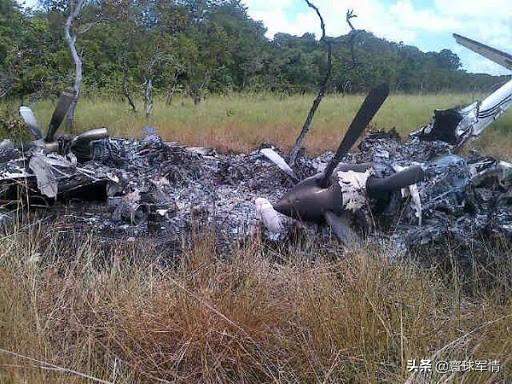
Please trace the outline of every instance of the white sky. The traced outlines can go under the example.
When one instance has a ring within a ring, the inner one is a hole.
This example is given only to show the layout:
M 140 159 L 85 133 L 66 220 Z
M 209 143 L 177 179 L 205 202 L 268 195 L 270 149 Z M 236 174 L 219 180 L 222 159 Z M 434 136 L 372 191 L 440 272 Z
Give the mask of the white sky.
M 327 33 L 333 37 L 349 32 L 344 20 L 346 9 L 353 9 L 358 16 L 354 21 L 356 28 L 365 29 L 380 37 L 384 37 L 393 41 L 414 45 L 425 51 L 438 51 L 444 48 L 451 49 L 460 56 L 465 68 L 472 72 L 483 72 L 495 74 L 508 74 L 507 70 L 457 45 L 451 35 L 455 32 L 508 52 L 512 52 L 512 0 L 311 0 L 317 5 L 324 17 L 327 27 Z M 272 37 L 277 31 L 300 35 L 306 32 L 313 32 L 319 36 L 320 29 L 317 17 L 312 10 L 307 7 L 304 0 L 242 0 L 248 7 L 249 15 L 258 20 L 262 20 L 268 29 L 268 36 Z

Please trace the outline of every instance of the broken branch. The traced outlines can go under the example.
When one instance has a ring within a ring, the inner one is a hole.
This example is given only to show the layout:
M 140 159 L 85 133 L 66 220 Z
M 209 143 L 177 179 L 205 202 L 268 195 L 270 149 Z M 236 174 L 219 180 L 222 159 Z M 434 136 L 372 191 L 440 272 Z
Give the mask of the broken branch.
M 306 136 L 310 129 L 315 114 L 325 94 L 332 71 L 332 42 L 326 38 L 325 23 L 323 18 L 318 8 L 308 0 L 305 0 L 308 6 L 314 10 L 318 16 L 322 32 L 321 42 L 325 44 L 327 52 L 327 66 L 326 73 L 320 85 L 319 91 L 313 103 L 305 121 L 302 129 L 290 153 L 289 162 L 292 167 L 295 164 L 299 151 L 302 147 Z
M 318 8 L 308 0 L 305 0 L 308 6 L 314 10 L 318 16 L 322 33 L 320 41 L 325 44 L 327 52 L 327 68 L 325 76 L 321 82 L 318 94 L 313 103 L 305 121 L 302 129 L 290 153 L 289 159 L 289 163 L 292 167 L 295 164 L 298 154 L 303 145 L 305 138 L 311 127 L 314 116 L 327 90 L 328 84 L 332 71 L 332 42 L 326 35 L 324 20 Z M 357 65 L 354 46 L 356 37 L 359 32 L 352 24 L 351 19 L 358 17 L 352 10 L 347 10 L 346 15 L 346 21 L 352 31 L 349 34 L 349 43 L 351 55 L 351 65 L 346 68 L 348 71 L 354 69 Z
M 349 26 L 351 30 L 349 33 L 349 39 L 348 43 L 350 51 L 351 56 L 351 60 L 350 65 L 346 67 L 346 70 L 351 70 L 355 68 L 358 64 L 356 60 L 355 53 L 355 40 L 357 36 L 361 31 L 355 28 L 350 20 L 358 16 L 351 10 L 347 10 L 346 15 L 346 21 Z

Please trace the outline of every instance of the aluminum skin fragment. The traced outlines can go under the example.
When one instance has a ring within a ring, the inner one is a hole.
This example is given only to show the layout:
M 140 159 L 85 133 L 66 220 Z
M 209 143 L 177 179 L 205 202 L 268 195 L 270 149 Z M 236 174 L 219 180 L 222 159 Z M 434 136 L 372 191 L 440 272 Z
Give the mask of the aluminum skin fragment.
M 366 185 L 369 177 L 373 175 L 373 171 L 371 168 L 363 172 L 356 172 L 352 170 L 346 171 L 341 171 L 337 172 L 338 183 L 341 188 L 341 192 L 343 197 L 343 208 L 352 212 L 356 212 L 368 204 L 368 197 L 366 193 Z
M 58 184 L 57 179 L 52 170 L 52 166 L 48 160 L 47 157 L 42 154 L 34 154 L 31 158 L 29 164 L 29 168 L 34 174 L 36 178 L 37 182 L 37 186 L 40 192 L 44 195 L 50 198 L 55 198 L 58 193 Z

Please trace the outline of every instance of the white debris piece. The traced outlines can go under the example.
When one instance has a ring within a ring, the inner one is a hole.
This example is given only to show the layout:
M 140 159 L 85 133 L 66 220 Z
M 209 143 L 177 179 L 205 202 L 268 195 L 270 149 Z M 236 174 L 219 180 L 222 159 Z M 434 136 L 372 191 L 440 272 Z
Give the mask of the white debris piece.
M 413 209 L 414 209 L 415 215 L 418 219 L 418 223 L 421 227 L 422 223 L 422 205 L 417 184 L 413 184 L 401 190 L 402 197 L 406 197 L 411 196 Z M 398 165 L 394 165 L 393 168 L 396 172 L 400 172 L 408 168 L 403 166 Z
M 282 218 L 278 212 L 274 209 L 272 205 L 267 199 L 263 198 L 256 198 L 255 202 L 256 208 L 256 216 L 262 221 L 266 229 L 273 234 L 278 234 L 282 232 L 283 228 Z
M 415 215 L 418 219 L 418 223 L 421 227 L 422 223 L 422 205 L 421 201 L 417 184 L 413 184 L 408 187 L 413 202 L 413 206 L 415 211 Z
M 344 209 L 354 212 L 362 208 L 367 204 L 368 200 L 366 192 L 366 184 L 369 177 L 373 175 L 374 171 L 370 168 L 364 172 L 356 172 L 352 170 L 346 171 L 345 172 L 341 171 L 337 172 L 338 184 L 340 185 L 343 198 L 343 205 Z
M 44 195 L 50 198 L 56 198 L 58 191 L 58 186 L 57 179 L 52 170 L 52 166 L 49 162 L 46 156 L 42 154 L 34 154 L 31 158 L 29 164 L 29 168 L 34 174 L 36 178 L 39 191 Z
M 498 164 L 498 169 L 501 171 L 499 176 L 499 180 L 501 185 L 505 185 L 511 181 L 512 179 L 512 164 L 508 162 L 503 161 L 499 161 Z
M 216 149 L 204 147 L 186 147 L 186 150 L 200 155 L 204 157 L 215 157 L 217 154 L 215 150 Z
M 70 162 L 73 166 L 77 166 L 78 162 L 78 160 L 76 156 L 73 152 L 68 152 L 70 153 L 66 154 L 65 159 Z
M 292 178 L 297 179 L 297 177 L 294 172 L 291 168 L 281 156 L 275 151 L 271 148 L 264 148 L 260 150 L 260 153 L 273 163 L 280 169 Z

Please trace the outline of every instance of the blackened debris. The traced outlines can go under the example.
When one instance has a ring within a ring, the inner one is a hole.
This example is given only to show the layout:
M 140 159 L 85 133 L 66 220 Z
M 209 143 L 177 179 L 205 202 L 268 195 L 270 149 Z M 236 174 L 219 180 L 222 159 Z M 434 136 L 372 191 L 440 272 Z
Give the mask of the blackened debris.
M 512 198 L 510 200 L 512 179 L 512 164 L 486 156 L 481 156 L 475 153 L 466 158 L 451 153 L 451 146 L 444 142 L 438 141 L 427 142 L 414 137 L 402 143 L 395 134 L 372 134 L 360 144 L 360 152 L 352 155 L 350 161 L 355 162 L 373 162 L 375 169 L 383 176 L 390 174 L 394 164 L 405 166 L 420 164 L 425 172 L 426 178 L 417 184 L 422 206 L 423 223 L 419 226 L 412 201 L 403 199 L 399 196 L 391 197 L 383 213 L 374 216 L 377 228 L 390 235 L 398 242 L 402 242 L 410 249 L 438 243 L 445 244 L 447 238 L 461 244 L 483 247 L 486 239 L 491 239 L 498 236 L 508 241 L 512 240 Z
M 228 246 L 243 240 L 262 230 L 255 209 L 255 199 L 263 197 L 274 203 L 294 185 L 288 177 L 256 150 L 247 154 L 223 154 L 207 148 L 187 147 L 162 141 L 153 131 L 140 140 L 112 138 L 91 141 L 89 160 L 77 160 L 72 151 L 65 154 L 48 153 L 37 146 L 22 154 L 8 143 L 0 145 L 0 155 L 6 153 L 0 163 L 0 199 L 12 205 L 21 196 L 46 200 L 52 214 L 84 231 L 95 231 L 106 239 L 117 238 L 153 238 L 178 249 L 194 230 L 204 227 L 214 231 L 221 244 Z M 474 154 L 466 158 L 452 154 L 450 145 L 440 141 L 423 141 L 417 137 L 404 141 L 394 132 L 369 134 L 359 145 L 359 151 L 346 155 L 344 163 L 372 163 L 377 176 L 389 176 L 396 172 L 397 167 L 422 166 L 426 179 L 417 184 L 422 206 L 422 225 L 420 225 L 413 201 L 402 196 L 399 191 L 372 203 L 371 223 L 361 219 L 366 234 L 375 239 L 385 236 L 410 249 L 443 241 L 449 238 L 474 246 L 482 243 L 482 238 L 501 237 L 512 240 L 512 164 Z M 330 152 L 314 158 L 298 157 L 294 171 L 302 178 L 322 171 L 333 156 Z M 302 224 L 286 219 L 289 236 L 294 237 L 299 230 L 320 240 L 327 233 L 315 224 Z M 49 179 L 51 185 L 41 189 L 40 183 L 47 184 Z M 38 176 L 42 168 L 46 174 Z
M 459 108 L 453 108 L 445 110 L 435 110 L 433 122 L 426 127 L 419 133 L 419 137 L 423 140 L 431 141 L 438 140 L 454 145 L 458 144 L 459 139 L 456 133 L 460 122 L 464 119 L 463 115 L 459 112 Z

